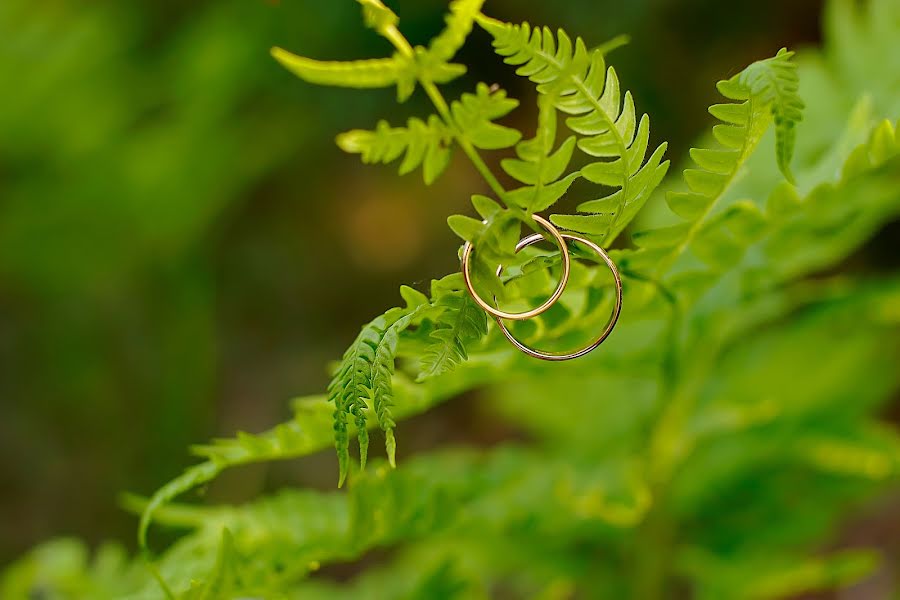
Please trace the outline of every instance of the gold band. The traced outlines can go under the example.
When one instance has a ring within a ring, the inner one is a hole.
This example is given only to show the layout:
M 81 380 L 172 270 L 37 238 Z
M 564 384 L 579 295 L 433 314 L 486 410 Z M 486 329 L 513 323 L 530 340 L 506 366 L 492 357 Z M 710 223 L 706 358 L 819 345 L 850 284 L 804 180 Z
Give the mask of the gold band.
M 609 336 L 616 324 L 621 311 L 622 301 L 622 284 L 618 270 L 614 263 L 603 248 L 591 241 L 581 236 L 565 233 L 560 236 L 566 240 L 578 242 L 588 247 L 600 256 L 610 269 L 614 277 L 616 289 L 616 297 L 614 310 L 603 332 L 589 345 L 573 352 L 565 353 L 548 353 L 529 347 L 514 337 L 504 324 L 501 318 L 494 316 L 505 337 L 522 352 L 532 357 L 549 361 L 563 361 L 578 358 L 587 354 L 599 346 Z M 516 252 L 543 239 L 541 234 L 533 234 L 523 239 L 516 245 Z
M 475 291 L 472 283 L 470 269 L 473 246 L 470 242 L 466 243 L 463 249 L 461 261 L 461 268 L 465 284 L 468 291 L 477 304 L 496 319 L 521 320 L 526 320 L 542 314 L 555 304 L 564 291 L 570 275 L 571 259 L 563 235 L 548 221 L 534 213 L 533 219 L 552 235 L 560 249 L 562 262 L 562 273 L 560 281 L 552 296 L 540 306 L 522 313 L 512 313 L 503 311 L 496 307 L 492 306 L 479 296 Z M 534 239 L 528 245 L 544 238 L 541 234 L 534 234 L 525 239 Z M 522 249 L 517 245 L 517 251 Z

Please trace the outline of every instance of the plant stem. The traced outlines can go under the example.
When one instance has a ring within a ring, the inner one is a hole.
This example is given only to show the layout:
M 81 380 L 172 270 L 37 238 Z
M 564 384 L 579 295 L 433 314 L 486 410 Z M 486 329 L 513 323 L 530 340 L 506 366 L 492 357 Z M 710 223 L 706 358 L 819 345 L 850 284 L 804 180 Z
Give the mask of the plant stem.
M 537 230 L 536 224 L 523 209 L 506 202 L 506 191 L 472 144 L 462 133 L 454 120 L 448 103 L 436 85 L 428 79 L 420 78 L 419 82 L 440 115 L 450 129 L 454 132 L 454 136 L 458 144 L 491 189 L 516 217 L 531 228 Z M 383 32 L 384 37 L 389 40 L 400 53 L 407 57 L 412 58 L 416 55 L 413 48 L 396 26 L 389 26 Z
M 505 199 L 506 192 L 472 144 L 457 130 L 457 141 L 464 152 L 492 190 L 501 200 Z M 422 80 L 421 83 L 426 93 L 432 101 L 445 122 L 456 130 L 452 116 L 446 101 L 436 85 L 432 81 Z

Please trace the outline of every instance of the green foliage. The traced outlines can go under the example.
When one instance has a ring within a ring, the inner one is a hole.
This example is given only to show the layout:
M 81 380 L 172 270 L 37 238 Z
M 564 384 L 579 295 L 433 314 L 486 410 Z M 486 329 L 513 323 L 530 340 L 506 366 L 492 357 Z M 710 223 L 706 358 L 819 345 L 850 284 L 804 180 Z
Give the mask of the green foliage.
M 521 135 L 517 130 L 491 122 L 507 115 L 519 105 L 518 101 L 507 97 L 503 90 L 492 91 L 485 83 L 480 83 L 476 89 L 476 94 L 463 94 L 459 101 L 454 101 L 451 106 L 453 121 L 472 145 L 479 149 L 496 150 L 511 147 L 519 141 Z
M 568 137 L 559 148 L 554 150 L 557 133 L 557 116 L 553 101 L 553 96 L 543 94 L 539 99 L 539 122 L 535 137 L 516 145 L 517 159 L 507 158 L 500 163 L 502 167 L 511 177 L 526 185 L 508 193 L 505 199 L 529 212 L 539 212 L 545 210 L 557 202 L 567 191 L 580 174 L 576 172 L 563 176 L 572 157 L 575 145 L 575 136 Z
M 390 163 L 406 153 L 399 169 L 400 174 L 406 174 L 423 165 L 423 176 L 426 184 L 430 184 L 442 173 L 449 163 L 451 133 L 438 117 L 432 115 L 426 123 L 416 118 L 410 118 L 407 128 L 393 128 L 385 121 L 381 121 L 374 131 L 353 130 L 342 134 L 337 138 L 338 145 L 345 151 L 351 153 L 359 153 L 365 163 Z
M 487 315 L 471 298 L 466 292 L 460 291 L 455 293 L 443 295 L 436 301 L 435 306 L 441 311 L 436 318 L 436 327 L 432 330 L 429 341 L 423 356 L 418 381 L 437 376 L 452 370 L 457 364 L 468 359 L 466 347 L 487 334 Z
M 356 88 L 377 88 L 391 86 L 397 84 L 403 66 L 397 58 L 363 60 L 342 62 L 336 61 L 318 61 L 298 56 L 279 48 L 272 48 L 272 56 L 286 68 L 299 77 L 311 83 Z
M 579 210 L 590 215 L 554 215 L 551 220 L 561 227 L 597 236 L 602 243 L 610 243 L 636 214 L 665 174 L 669 162 L 661 162 L 667 144 L 661 144 L 645 162 L 649 138 L 649 119 L 643 114 L 638 125 L 632 94 L 627 91 L 622 98 L 618 77 L 614 68 L 607 69 L 602 48 L 589 51 L 581 37 L 574 40 L 561 30 L 556 37 L 548 28 L 533 28 L 527 24 L 511 25 L 481 16 L 479 23 L 493 36 L 496 50 L 508 63 L 519 66 L 517 74 L 527 77 L 537 84 L 538 92 L 550 97 L 546 103 L 571 116 L 566 122 L 569 128 L 583 137 L 578 142 L 578 148 L 591 157 L 607 159 L 590 163 L 580 170 L 581 176 L 593 183 L 615 189 L 612 194 L 580 204 Z M 553 141 L 548 121 L 554 117 L 544 116 L 544 125 L 533 145 L 519 149 L 520 158 L 533 163 L 532 169 L 523 168 L 523 162 L 506 162 L 503 167 L 511 176 L 526 184 L 544 186 L 560 177 L 572 153 L 574 139 L 568 140 L 550 160 L 548 147 Z M 565 194 L 565 183 L 549 194 L 535 190 L 535 205 L 545 208 L 556 193 Z
M 422 165 L 425 184 L 430 184 L 447 168 L 451 154 L 451 144 L 455 134 L 451 125 L 445 124 L 437 115 L 431 115 L 426 123 L 417 118 L 410 118 L 407 128 L 393 128 L 385 121 L 380 121 L 374 131 L 354 130 L 339 135 L 336 142 L 344 152 L 361 154 L 364 163 L 391 163 L 405 153 L 399 169 L 400 174 L 407 174 Z M 451 108 L 455 124 L 475 147 L 485 149 L 501 149 L 514 145 L 521 136 L 518 131 L 491 122 L 496 119 L 503 117 L 518 106 L 518 102 L 508 98 L 502 90 L 493 92 L 484 84 L 480 84 L 475 94 L 464 94 L 459 101 L 454 101 Z
M 511 348 L 462 289 L 459 273 L 431 283 L 430 295 L 401 287 L 406 306 L 389 310 L 363 327 L 335 371 L 327 396 L 297 400 L 293 420 L 260 435 L 245 434 L 193 449 L 203 459 L 145 502 L 138 536 L 143 547 L 150 522 L 188 531 L 151 563 L 177 597 L 353 598 L 373 594 L 399 598 L 510 597 L 664 598 L 674 589 L 690 589 L 694 598 L 776 598 L 851 585 L 878 568 L 878 553 L 862 548 L 822 554 L 848 510 L 900 481 L 900 433 L 877 418 L 883 405 L 900 387 L 895 358 L 900 350 L 900 280 L 897 273 L 848 274 L 842 266 L 875 232 L 900 214 L 899 86 L 872 61 L 865 66 L 883 76 L 871 87 L 846 65 L 851 55 L 881 51 L 898 31 L 894 4 L 874 1 L 863 12 L 848 1 L 832 0 L 825 51 L 787 52 L 754 63 L 717 87 L 729 102 L 709 108 L 719 122 L 689 157 L 696 164 L 653 196 L 668 167 L 662 143 L 648 156 L 649 126 L 600 50 L 562 32 L 498 22 L 479 13 L 481 2 L 454 2 L 445 32 L 426 49 L 411 49 L 399 33 L 397 17 L 375 0 L 362 1 L 367 22 L 419 65 L 415 78 L 435 104 L 439 114 L 400 131 L 381 124 L 375 131 L 344 134 L 338 142 L 368 162 L 390 162 L 403 154 L 433 181 L 447 159 L 429 165 L 429 144 L 443 152 L 453 142 L 470 158 L 497 196 L 473 196 L 478 219 L 455 214 L 448 221 L 454 232 L 477 247 L 482 280 L 503 260 L 502 300 L 532 307 L 554 289 L 558 251 L 512 253 L 522 222 L 554 205 L 580 178 L 602 189 L 574 215 L 553 215 L 556 224 L 588 233 L 607 245 L 637 219 L 634 246 L 613 252 L 625 278 L 625 308 L 613 337 L 595 354 L 563 365 L 534 362 Z M 493 36 L 496 51 L 538 86 L 538 125 L 532 139 L 494 122 L 515 108 L 515 102 L 482 84 L 453 104 L 445 103 L 430 72 L 452 59 L 475 20 Z M 343 491 L 287 490 L 242 506 L 173 505 L 172 500 L 235 466 L 310 455 L 335 443 Z M 476 388 L 487 410 L 528 443 L 432 451 L 395 463 L 395 423 Z M 578 344 L 607 320 L 612 300 L 608 269 L 593 262 L 574 264 L 567 294 L 536 321 L 512 326 L 529 344 Z M 6 572 L 1 590 L 34 590 L 40 582 L 76 597 L 161 597 L 155 581 L 122 564 L 111 581 L 80 558 L 73 569 L 39 549 Z M 502 188 L 476 150 L 513 148 L 499 165 L 522 186 L 510 192 Z M 363 559 L 364 572 L 342 582 L 315 575 L 320 566 Z M 366 468 L 369 428 L 385 434 L 388 462 Z M 360 444 L 360 469 L 355 469 L 348 450 L 354 433 Z M 574 171 L 570 166 L 577 148 L 594 161 Z M 574 135 L 557 140 L 559 112 Z M 322 83 L 348 84 L 331 71 Z
M 476 17 L 479 13 L 485 0 L 454 0 L 450 5 L 450 12 L 446 19 L 446 29 L 432 40 L 429 46 L 429 53 L 437 62 L 446 62 L 452 59 L 465 42 L 472 29 Z
M 395 443 L 393 433 L 394 422 L 390 410 L 393 394 L 392 378 L 394 370 L 393 364 L 399 339 L 399 334 L 410 326 L 416 318 L 432 308 L 424 297 L 409 290 L 403 294 L 411 302 L 405 309 L 393 309 L 363 327 L 358 337 L 346 352 L 329 388 L 329 399 L 335 406 L 334 419 L 335 441 L 338 454 L 340 475 L 339 486 L 343 484 L 349 469 L 349 444 L 347 421 L 350 414 L 354 417 L 358 436 L 361 465 L 365 469 L 368 446 L 367 413 L 371 406 L 377 414 L 379 424 L 385 433 L 388 453 L 393 464 Z
M 729 99 L 753 101 L 769 106 L 775 122 L 776 151 L 778 166 L 789 181 L 794 182 L 790 169 L 790 162 L 793 154 L 796 137 L 795 126 L 802 118 L 803 102 L 799 95 L 799 81 L 796 71 L 797 67 L 791 60 L 794 54 L 783 47 L 774 57 L 750 65 L 741 73 L 730 80 L 719 84 L 720 91 Z
M 719 146 L 710 149 L 692 148 L 689 155 L 698 168 L 686 169 L 682 175 L 689 191 L 670 191 L 665 198 L 668 208 L 684 222 L 634 233 L 632 238 L 639 251 L 620 253 L 622 267 L 653 278 L 663 275 L 688 248 L 700 263 L 687 270 L 680 270 L 669 279 L 668 288 L 677 295 L 695 296 L 703 292 L 724 272 L 733 267 L 748 246 L 766 233 L 767 219 L 758 205 L 744 198 L 722 207 L 723 200 L 774 120 L 775 126 L 777 162 L 785 176 L 793 180 L 788 167 L 794 146 L 794 127 L 801 117 L 802 102 L 797 95 L 796 67 L 790 60 L 793 54 L 782 49 L 775 57 L 754 63 L 727 81 L 718 82 L 718 90 L 733 102 L 713 105 L 708 111 L 721 122 L 711 130 Z M 791 194 L 793 188 L 781 186 L 775 189 L 775 204 L 785 194 Z

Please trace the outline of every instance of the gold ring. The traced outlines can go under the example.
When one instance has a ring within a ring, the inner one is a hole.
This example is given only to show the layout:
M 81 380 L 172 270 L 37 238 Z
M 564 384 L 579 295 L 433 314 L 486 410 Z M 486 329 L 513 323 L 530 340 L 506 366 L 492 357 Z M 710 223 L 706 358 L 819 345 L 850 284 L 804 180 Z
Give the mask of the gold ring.
M 470 267 L 473 245 L 467 241 L 463 249 L 461 261 L 463 278 L 468 291 L 477 304 L 496 319 L 521 320 L 527 320 L 543 313 L 553 306 L 562 294 L 569 279 L 571 262 L 567 246 L 563 235 L 548 221 L 533 213 L 534 220 L 551 234 L 557 243 L 561 251 L 562 263 L 562 274 L 559 284 L 551 297 L 540 306 L 522 313 L 511 313 L 503 311 L 496 307 L 490 305 L 475 292 L 471 279 Z M 528 244 L 534 243 L 543 238 L 542 234 L 534 234 L 526 239 L 535 239 Z M 516 251 L 521 249 L 518 245 Z
M 617 267 L 605 251 L 598 245 L 583 237 L 566 233 L 560 234 L 564 239 L 581 243 L 591 249 L 601 257 L 610 269 L 614 277 L 616 289 L 616 298 L 614 310 L 603 332 L 589 345 L 576 351 L 568 353 L 548 353 L 531 348 L 518 340 L 511 334 L 501 319 L 495 317 L 498 324 L 505 337 L 522 352 L 532 357 L 549 361 L 563 361 L 578 358 L 587 354 L 599 346 L 609 336 L 616 324 L 620 314 L 622 303 L 622 283 Z M 523 239 L 516 245 L 516 252 L 541 240 L 543 236 L 539 234 L 533 234 Z

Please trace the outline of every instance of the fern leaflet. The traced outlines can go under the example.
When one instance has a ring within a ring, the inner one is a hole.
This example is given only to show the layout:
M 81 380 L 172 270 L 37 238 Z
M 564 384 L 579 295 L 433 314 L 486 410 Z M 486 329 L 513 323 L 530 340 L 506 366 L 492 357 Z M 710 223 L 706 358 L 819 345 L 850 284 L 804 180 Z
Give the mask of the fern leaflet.
M 529 24 L 511 25 L 481 15 L 477 20 L 494 38 L 495 50 L 509 63 L 518 66 L 517 74 L 528 77 L 538 85 L 538 92 L 551 96 L 553 105 L 562 112 L 573 116 L 566 121 L 569 128 L 584 137 L 578 142 L 579 149 L 593 157 L 607 159 L 591 163 L 581 169 L 581 175 L 591 182 L 617 189 L 613 194 L 581 204 L 577 209 L 586 215 L 552 215 L 551 220 L 559 226 L 598 237 L 601 243 L 609 244 L 646 201 L 667 170 L 668 162 L 661 162 L 667 144 L 661 144 L 645 162 L 649 139 L 649 120 L 644 114 L 638 126 L 632 97 L 629 91 L 622 97 L 617 74 L 611 66 L 607 71 L 603 50 L 589 51 L 580 36 L 574 41 L 561 29 L 556 38 L 548 28 L 532 28 Z
M 429 185 L 446 169 L 450 159 L 453 135 L 450 129 L 436 116 L 432 114 L 426 122 L 414 117 L 409 120 L 406 128 L 393 128 L 385 121 L 380 121 L 374 131 L 354 130 L 340 134 L 337 138 L 337 144 L 344 152 L 361 154 L 364 163 L 390 163 L 404 155 L 399 168 L 399 174 L 407 174 L 422 165 L 424 182 Z
M 462 46 L 472 29 L 473 23 L 485 0 L 454 0 L 450 5 L 450 13 L 446 18 L 446 28 L 430 42 L 428 53 L 438 61 L 445 62 L 451 60 Z
M 506 92 L 502 90 L 493 90 L 483 83 L 479 83 L 474 94 L 464 93 L 460 100 L 452 102 L 451 111 L 454 122 L 468 141 L 478 148 L 492 150 L 511 147 L 519 141 L 521 134 L 515 129 L 499 125 L 491 122 L 508 114 L 519 105 L 518 101 L 507 97 Z
M 783 48 L 773 57 L 753 63 L 732 79 L 719 83 L 718 88 L 724 96 L 734 100 L 750 100 L 751 96 L 770 108 L 775 123 L 777 163 L 785 178 L 793 184 L 794 180 L 790 167 L 796 139 L 795 125 L 802 119 L 804 104 L 799 94 L 799 81 L 796 64 L 791 60 L 795 53 Z
M 443 311 L 437 317 L 437 327 L 431 334 L 431 341 L 424 354 L 418 380 L 422 381 L 450 371 L 460 362 L 465 361 L 468 357 L 466 346 L 487 334 L 487 316 L 465 291 L 442 295 L 434 305 Z
M 754 63 L 731 79 L 718 84 L 719 91 L 734 102 L 712 105 L 708 111 L 721 122 L 711 130 L 720 147 L 712 149 L 691 148 L 690 155 L 698 167 L 685 170 L 683 176 L 689 191 L 668 192 L 666 199 L 669 208 L 685 222 L 668 227 L 634 233 L 633 239 L 639 251 L 619 253 L 622 268 L 630 271 L 665 273 L 687 247 L 713 271 L 683 271 L 677 276 L 676 283 L 684 282 L 696 291 L 740 257 L 739 249 L 716 223 L 729 224 L 744 229 L 743 235 L 750 235 L 759 211 L 745 202 L 726 208 L 712 220 L 708 218 L 714 206 L 724 197 L 743 166 L 755 150 L 776 114 L 781 115 L 782 139 L 800 117 L 797 112 L 802 105 L 793 95 L 796 91 L 796 74 L 788 64 L 793 53 L 781 50 L 775 57 Z M 779 143 L 779 162 L 789 160 L 793 141 L 783 139 Z M 793 83 L 787 83 L 792 73 Z
M 553 104 L 553 96 L 541 95 L 539 99 L 539 121 L 535 138 L 519 143 L 516 148 L 518 159 L 506 159 L 501 162 L 502 169 L 525 186 L 507 193 L 504 199 L 531 213 L 545 210 L 557 202 L 567 191 L 581 173 L 575 172 L 562 177 L 573 155 L 576 140 L 574 136 L 567 138 L 554 153 L 557 122 L 556 110 Z
M 312 84 L 357 88 L 378 88 L 396 85 L 404 66 L 396 57 L 388 58 L 348 61 L 319 61 L 299 56 L 276 46 L 271 51 L 272 56 L 287 69 L 302 79 Z
M 329 386 L 329 401 L 335 405 L 334 416 L 335 443 L 339 462 L 339 487 L 343 483 L 349 471 L 349 449 L 348 416 L 353 415 L 358 437 L 361 468 L 365 468 L 368 450 L 367 412 L 371 401 L 379 422 L 386 435 L 387 450 L 392 462 L 395 449 L 393 434 L 394 422 L 391 415 L 393 363 L 399 339 L 399 332 L 405 329 L 431 305 L 422 299 L 422 295 L 408 289 L 402 293 L 408 304 L 405 308 L 395 308 L 380 316 L 364 327 L 345 355 Z

